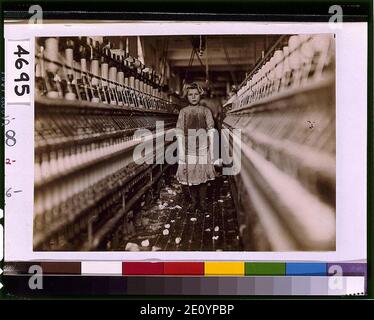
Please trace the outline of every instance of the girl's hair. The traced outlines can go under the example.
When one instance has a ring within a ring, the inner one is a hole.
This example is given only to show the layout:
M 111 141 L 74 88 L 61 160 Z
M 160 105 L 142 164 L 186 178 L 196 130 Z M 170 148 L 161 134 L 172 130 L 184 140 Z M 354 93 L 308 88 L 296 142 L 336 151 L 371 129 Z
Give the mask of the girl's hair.
M 183 92 L 183 98 L 185 98 L 187 96 L 188 90 L 195 89 L 197 89 L 200 95 L 203 95 L 204 91 L 201 86 L 196 83 L 192 83 L 184 85 Z

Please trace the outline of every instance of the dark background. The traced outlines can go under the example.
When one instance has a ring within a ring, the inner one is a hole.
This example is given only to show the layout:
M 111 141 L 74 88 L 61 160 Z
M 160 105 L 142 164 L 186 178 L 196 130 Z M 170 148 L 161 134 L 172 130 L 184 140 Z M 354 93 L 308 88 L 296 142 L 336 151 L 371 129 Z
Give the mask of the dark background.
M 374 251 L 373 246 L 373 229 L 374 225 L 373 206 L 373 90 L 373 4 L 372 0 L 346 1 L 335 0 L 331 1 L 277 1 L 273 0 L 251 1 L 200 1 L 196 0 L 184 1 L 144 1 L 140 0 L 134 1 L 99 1 L 95 0 L 79 1 L 1 1 L 2 18 L 17 19 L 29 19 L 28 9 L 31 4 L 39 4 L 43 9 L 43 19 L 71 19 L 140 20 L 182 20 L 189 21 L 193 20 L 220 21 L 328 21 L 331 16 L 328 12 L 330 6 L 337 4 L 343 7 L 343 21 L 368 21 L 368 160 L 368 190 L 367 194 L 368 230 L 368 290 L 370 299 L 374 299 L 373 262 Z M 2 180 L 0 196 L 1 207 L 4 208 L 4 180 Z M 4 71 L 4 62 L 3 49 L 1 52 L 0 64 L 2 75 Z M 0 152 L 3 158 L 4 136 L 2 131 Z M 4 166 L 0 167 L 0 175 L 4 177 Z M 331 310 L 336 310 L 342 306 L 341 303 Z M 256 297 L 241 297 L 248 299 L 256 299 Z M 3 33 L 0 37 L 3 46 Z M 358 310 L 359 305 L 356 305 L 356 315 Z M 309 305 L 308 311 L 314 309 Z

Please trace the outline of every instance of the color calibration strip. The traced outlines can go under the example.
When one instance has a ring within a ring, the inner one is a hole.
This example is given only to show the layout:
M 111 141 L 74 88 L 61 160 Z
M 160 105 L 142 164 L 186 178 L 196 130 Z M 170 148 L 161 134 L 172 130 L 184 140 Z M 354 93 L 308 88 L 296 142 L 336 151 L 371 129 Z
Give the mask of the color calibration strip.
M 27 274 L 30 266 L 35 265 L 40 266 L 44 274 L 88 275 L 104 275 L 145 276 L 157 276 L 164 275 L 177 276 L 256 276 L 366 276 L 367 268 L 367 263 L 306 263 L 292 262 L 288 263 L 276 262 L 131 262 L 109 261 L 86 261 L 82 262 L 5 262 L 4 275 L 19 274 Z
M 89 261 L 91 262 L 46 262 L 34 263 L 14 262 L 5 264 L 4 283 L 6 290 L 11 294 L 19 296 L 58 295 L 205 295 L 307 295 L 328 295 L 340 296 L 349 295 L 366 295 L 367 263 L 281 263 L 259 262 L 124 262 Z M 30 272 L 30 267 L 37 264 L 43 272 L 43 290 L 30 290 L 29 281 L 34 272 Z

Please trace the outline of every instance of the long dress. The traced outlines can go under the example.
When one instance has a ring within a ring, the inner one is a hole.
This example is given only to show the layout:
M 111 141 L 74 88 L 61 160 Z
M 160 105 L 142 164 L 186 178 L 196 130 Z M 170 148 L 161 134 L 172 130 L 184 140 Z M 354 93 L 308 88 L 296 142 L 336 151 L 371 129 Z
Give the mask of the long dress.
M 179 140 L 179 146 L 178 150 L 179 154 L 179 162 L 176 176 L 178 181 L 182 184 L 187 185 L 197 185 L 215 179 L 215 170 L 211 158 L 208 136 L 212 136 L 212 131 L 214 131 L 214 122 L 211 111 L 206 107 L 199 105 L 195 106 L 189 106 L 184 108 L 180 111 L 176 127 L 176 133 Z

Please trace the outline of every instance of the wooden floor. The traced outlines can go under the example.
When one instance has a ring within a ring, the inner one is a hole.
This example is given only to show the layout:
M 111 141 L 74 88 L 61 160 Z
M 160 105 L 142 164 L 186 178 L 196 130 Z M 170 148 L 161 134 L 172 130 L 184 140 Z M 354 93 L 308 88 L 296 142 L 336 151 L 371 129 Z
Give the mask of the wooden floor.
M 185 198 L 180 185 L 174 177 L 161 189 L 159 198 L 141 211 L 134 220 L 133 234 L 125 239 L 118 250 L 135 251 L 238 251 L 242 250 L 234 205 L 232 200 L 228 178 L 224 176 L 220 176 L 213 182 L 208 185 L 207 205 L 208 209 L 208 213 L 188 213 L 186 210 L 189 200 Z

